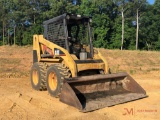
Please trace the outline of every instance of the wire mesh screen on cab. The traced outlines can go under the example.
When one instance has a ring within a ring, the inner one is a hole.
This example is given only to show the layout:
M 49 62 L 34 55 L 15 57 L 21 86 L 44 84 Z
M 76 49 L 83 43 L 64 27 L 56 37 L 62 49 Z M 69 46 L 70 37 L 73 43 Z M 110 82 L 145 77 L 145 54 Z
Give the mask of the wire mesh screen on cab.
M 48 24 L 47 25 L 47 40 L 48 40 L 54 43 L 55 44 L 56 44 L 64 48 L 66 48 L 65 41 L 64 29 L 63 20 L 61 20 L 56 22 L 52 22 Z

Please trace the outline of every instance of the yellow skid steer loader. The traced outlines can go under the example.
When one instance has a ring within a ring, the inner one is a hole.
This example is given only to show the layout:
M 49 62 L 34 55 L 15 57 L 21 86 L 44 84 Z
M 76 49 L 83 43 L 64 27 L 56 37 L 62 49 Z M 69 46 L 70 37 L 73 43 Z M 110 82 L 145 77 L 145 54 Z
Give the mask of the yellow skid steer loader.
M 31 69 L 31 73 L 30 78 L 32 87 L 36 90 L 48 90 L 49 94 L 54 97 L 59 97 L 60 101 L 77 108 L 81 111 L 84 112 L 92 111 L 98 109 L 103 108 L 107 106 L 112 106 L 118 104 L 127 102 L 146 97 L 147 96 L 145 91 L 131 76 L 126 73 L 122 73 L 110 74 L 107 62 L 103 55 L 97 50 L 93 48 L 92 41 L 91 28 L 90 24 L 92 21 L 91 17 L 82 16 L 73 14 L 66 13 L 59 16 L 49 20 L 43 22 L 44 28 L 44 35 L 33 35 L 33 65 Z

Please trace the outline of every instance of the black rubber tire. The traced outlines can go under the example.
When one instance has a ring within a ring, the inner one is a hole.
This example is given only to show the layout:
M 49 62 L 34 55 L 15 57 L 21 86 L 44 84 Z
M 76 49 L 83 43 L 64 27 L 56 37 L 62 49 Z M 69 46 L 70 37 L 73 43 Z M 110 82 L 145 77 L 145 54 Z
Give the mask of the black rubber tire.
M 47 89 L 50 95 L 54 97 L 59 97 L 59 96 L 61 92 L 61 90 L 63 83 L 64 76 L 61 74 L 62 70 L 58 68 L 61 68 L 61 65 L 59 64 L 53 64 L 55 65 L 51 65 L 47 70 L 46 79 Z M 52 79 L 48 77 L 50 76 L 48 75 L 52 74 L 53 72 L 56 76 L 57 84 L 55 89 L 53 90 L 50 86 L 49 79 Z
M 44 63 L 37 62 L 33 64 L 31 68 L 30 74 L 30 78 L 31 84 L 33 89 L 42 91 L 45 90 L 46 90 L 46 67 Z M 35 72 L 36 70 L 37 74 L 36 72 L 37 76 L 37 80 L 33 79 L 36 77 L 33 77 L 33 75 Z M 35 82 L 36 80 L 36 84 Z

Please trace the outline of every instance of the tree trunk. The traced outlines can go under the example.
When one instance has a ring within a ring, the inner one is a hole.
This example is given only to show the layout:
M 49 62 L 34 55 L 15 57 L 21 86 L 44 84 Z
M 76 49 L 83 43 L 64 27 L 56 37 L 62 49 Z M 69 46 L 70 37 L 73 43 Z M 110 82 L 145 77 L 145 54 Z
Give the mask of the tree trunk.
M 34 25 L 35 23 L 35 14 L 34 16 Z
M 8 46 L 10 44 L 9 39 L 9 35 L 10 37 L 9 32 L 10 32 L 8 28 Z
M 5 30 L 4 29 L 5 29 L 4 25 L 4 21 L 3 23 L 3 45 L 5 45 L 4 34 Z
M 16 26 L 14 26 L 14 45 L 16 45 L 15 36 L 15 32 Z
M 136 50 L 138 50 L 138 38 L 139 26 L 139 22 L 138 18 L 139 20 L 138 15 L 139 17 L 138 13 L 139 15 L 138 10 L 137 8 L 137 18 L 136 16 L 137 20 L 137 24 L 136 35 Z
M 121 50 L 123 50 L 124 37 L 124 14 L 123 7 L 121 12 L 122 16 L 122 35 L 121 46 Z

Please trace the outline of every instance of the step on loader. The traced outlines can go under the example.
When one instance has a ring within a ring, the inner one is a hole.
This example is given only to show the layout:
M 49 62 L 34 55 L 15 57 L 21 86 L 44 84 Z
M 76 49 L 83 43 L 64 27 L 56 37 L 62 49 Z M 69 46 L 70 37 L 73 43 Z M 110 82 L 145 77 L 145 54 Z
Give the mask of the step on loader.
M 43 22 L 44 28 L 44 35 L 33 35 L 33 66 L 31 67 L 31 71 L 30 78 L 32 87 L 36 90 L 48 90 L 49 94 L 54 97 L 59 97 L 60 101 L 67 104 L 75 107 L 84 112 L 93 111 L 102 108 L 143 98 L 147 96 L 145 91 L 129 74 L 125 73 L 115 73 L 113 74 L 109 73 L 109 69 L 108 64 L 106 60 L 102 54 L 97 50 L 93 48 L 92 41 L 91 24 L 93 18 L 90 17 L 66 13 L 59 16 L 48 20 Z

